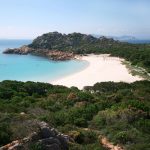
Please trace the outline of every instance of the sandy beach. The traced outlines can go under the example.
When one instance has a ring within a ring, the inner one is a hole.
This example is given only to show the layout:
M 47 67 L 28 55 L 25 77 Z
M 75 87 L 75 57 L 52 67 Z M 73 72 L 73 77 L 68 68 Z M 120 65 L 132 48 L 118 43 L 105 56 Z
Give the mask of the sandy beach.
M 81 89 L 85 86 L 89 86 L 93 85 L 98 82 L 111 81 L 118 82 L 122 81 L 127 82 L 132 82 L 143 79 L 137 76 L 132 76 L 129 72 L 125 65 L 122 64 L 123 59 L 122 59 L 115 57 L 109 57 L 111 56 L 104 54 L 106 55 L 95 55 L 81 56 L 83 57 L 77 59 L 80 59 L 82 62 L 82 60 L 87 61 L 89 62 L 89 66 L 85 68 L 85 69 L 81 71 L 65 77 L 51 82 L 51 84 L 58 85 L 64 85 L 68 87 L 75 86 Z

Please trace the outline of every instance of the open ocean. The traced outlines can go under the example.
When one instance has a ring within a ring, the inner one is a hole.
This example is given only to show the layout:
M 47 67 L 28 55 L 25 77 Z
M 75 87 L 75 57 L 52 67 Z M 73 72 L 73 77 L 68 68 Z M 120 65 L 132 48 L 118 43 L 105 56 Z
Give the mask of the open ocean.
M 2 53 L 5 49 L 10 48 L 14 48 L 19 47 L 23 45 L 29 44 L 33 41 L 31 40 L 0 40 L 0 81 L 7 80 L 29 81 L 49 82 L 68 75 L 82 70 L 83 69 L 88 66 L 88 62 L 84 61 L 75 60 L 63 61 L 54 61 L 44 58 L 36 56 L 30 55 L 22 55 L 8 54 L 4 54 Z

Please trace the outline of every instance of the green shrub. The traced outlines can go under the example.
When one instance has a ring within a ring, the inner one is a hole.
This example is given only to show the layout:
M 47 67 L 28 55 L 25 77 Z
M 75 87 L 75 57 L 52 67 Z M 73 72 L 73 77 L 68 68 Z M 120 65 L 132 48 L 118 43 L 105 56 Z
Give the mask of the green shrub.
M 86 92 L 78 92 L 77 95 L 77 101 L 92 101 L 93 99 L 93 97 L 90 93 Z
M 96 133 L 92 131 L 88 130 L 90 131 L 80 131 L 80 133 L 76 139 L 76 142 L 80 144 L 89 144 L 96 143 L 98 138 L 97 137 Z
M 29 149 L 32 150 L 43 150 L 42 145 L 41 145 L 37 143 L 33 144 L 31 144 Z
M 128 143 L 134 143 L 138 142 L 139 132 L 138 133 L 137 129 L 133 128 L 133 129 L 125 131 L 121 131 L 116 134 L 115 135 L 113 139 L 115 140 L 113 141 L 117 141 L 115 142 L 125 144 Z
M 9 124 L 5 123 L 0 123 L 0 146 L 4 145 L 10 142 L 11 140 L 12 133 L 10 129 Z
M 131 141 L 131 138 L 129 136 L 127 131 L 122 131 L 118 133 L 117 133 L 114 138 L 117 142 L 124 144 L 128 143 L 127 142 Z
M 83 118 L 77 118 L 74 120 L 74 124 L 77 126 L 82 127 L 86 127 L 87 125 L 87 121 Z

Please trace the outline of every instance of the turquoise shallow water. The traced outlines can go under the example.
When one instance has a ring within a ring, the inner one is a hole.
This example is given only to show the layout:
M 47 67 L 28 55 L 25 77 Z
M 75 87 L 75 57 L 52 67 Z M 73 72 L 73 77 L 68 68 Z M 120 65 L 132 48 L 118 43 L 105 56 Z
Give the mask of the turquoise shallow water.
M 65 76 L 82 70 L 83 69 L 88 65 L 88 62 L 84 61 L 73 60 L 65 61 L 52 61 L 41 57 L 29 55 L 18 55 L 2 54 L 2 51 L 6 49 L 7 48 L 12 48 L 19 47 L 23 45 L 28 44 L 32 42 L 31 40 L 0 40 L 0 81 L 7 80 L 29 81 L 33 81 L 48 82 Z

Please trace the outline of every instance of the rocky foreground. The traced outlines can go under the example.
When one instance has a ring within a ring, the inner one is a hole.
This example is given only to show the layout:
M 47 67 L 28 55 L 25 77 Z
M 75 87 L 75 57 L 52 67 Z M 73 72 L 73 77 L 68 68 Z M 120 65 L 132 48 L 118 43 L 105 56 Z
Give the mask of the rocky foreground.
M 68 143 L 70 139 L 69 136 L 59 133 L 58 131 L 53 128 L 49 127 L 47 123 L 43 122 L 38 122 L 39 129 L 38 131 L 33 133 L 29 136 L 21 140 L 17 140 L 0 148 L 0 150 L 27 150 L 31 149 L 31 147 L 36 149 L 39 148 L 43 150 L 68 150 Z

